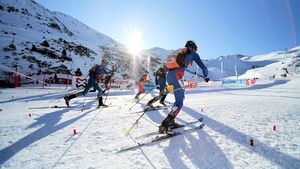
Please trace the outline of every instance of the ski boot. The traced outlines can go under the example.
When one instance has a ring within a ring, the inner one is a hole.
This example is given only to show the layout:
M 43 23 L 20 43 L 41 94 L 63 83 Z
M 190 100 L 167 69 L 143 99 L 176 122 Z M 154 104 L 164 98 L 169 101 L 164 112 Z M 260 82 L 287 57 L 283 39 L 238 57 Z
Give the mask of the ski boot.
M 164 106 L 168 106 L 162 101 L 158 102 Z
M 78 97 L 75 95 L 77 94 L 73 94 L 69 95 L 66 95 L 64 98 L 65 102 L 68 108 L 69 107 L 70 107 L 69 103 L 71 99 Z
M 163 106 L 167 106 L 166 105 L 164 102 L 164 101 L 166 97 L 166 95 L 163 95 L 159 103 L 163 105 Z
M 103 103 L 103 97 L 99 97 L 98 101 L 99 103 L 97 107 L 97 108 L 104 107 L 104 108 L 107 107 L 109 107 Z
M 151 99 L 149 102 L 148 100 L 147 106 L 149 109 L 153 109 L 154 108 L 153 104 L 156 102 L 156 98 Z
M 139 100 L 139 94 L 140 93 L 136 94 L 135 98 L 133 99 L 138 100 Z
M 165 119 L 164 119 L 159 127 L 159 133 L 168 133 L 168 132 L 172 130 L 169 128 L 171 123 L 173 123 L 171 122 L 175 120 L 174 119 L 173 115 L 169 114 L 168 115 Z
M 184 125 L 180 124 L 175 122 L 175 119 L 173 119 L 170 123 L 170 127 L 169 125 L 170 129 L 174 129 L 182 127 L 184 127 Z

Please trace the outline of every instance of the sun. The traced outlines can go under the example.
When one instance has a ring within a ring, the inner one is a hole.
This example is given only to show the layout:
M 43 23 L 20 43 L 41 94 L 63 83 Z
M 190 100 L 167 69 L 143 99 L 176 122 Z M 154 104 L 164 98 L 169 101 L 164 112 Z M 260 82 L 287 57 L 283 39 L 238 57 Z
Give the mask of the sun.
M 127 48 L 131 54 L 135 55 L 133 56 L 138 56 L 139 54 L 142 49 L 142 41 L 143 33 L 140 31 L 136 29 L 135 29 L 131 31 L 128 31 L 127 33 L 127 37 L 126 44 Z

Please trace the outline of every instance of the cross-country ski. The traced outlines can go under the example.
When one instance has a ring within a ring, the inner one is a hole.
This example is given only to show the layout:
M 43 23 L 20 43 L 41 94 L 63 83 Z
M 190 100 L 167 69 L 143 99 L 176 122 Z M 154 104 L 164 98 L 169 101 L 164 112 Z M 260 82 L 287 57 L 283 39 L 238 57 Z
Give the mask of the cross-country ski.
M 168 139 L 172 139 L 170 138 L 184 134 L 188 132 L 191 132 L 196 131 L 203 128 L 204 126 L 204 124 L 200 124 L 199 126 L 190 128 L 188 129 L 183 130 L 179 132 L 175 131 L 170 132 L 172 133 L 162 134 L 158 134 L 158 135 L 154 137 L 150 140 L 143 142 L 138 142 L 136 143 L 137 145 L 130 146 L 121 148 L 117 150 L 117 153 L 120 153 L 126 151 L 135 149 L 139 147 L 149 145 L 149 144 L 164 140 Z

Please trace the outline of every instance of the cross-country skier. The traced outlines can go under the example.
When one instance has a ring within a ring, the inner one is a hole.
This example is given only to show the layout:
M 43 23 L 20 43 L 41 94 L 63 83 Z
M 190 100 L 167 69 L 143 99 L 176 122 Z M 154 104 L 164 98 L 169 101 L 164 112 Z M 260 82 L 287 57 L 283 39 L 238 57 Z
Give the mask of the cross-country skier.
M 110 86 L 109 83 L 114 80 L 112 80 L 112 79 L 115 73 L 116 69 L 113 68 L 111 74 L 105 76 L 104 80 L 103 78 L 104 84 L 105 89 L 102 91 L 102 95 L 103 94 L 107 95 L 108 93 L 106 92 L 110 90 Z
M 148 71 L 145 71 L 145 73 L 143 73 L 138 82 L 138 88 L 139 90 L 135 97 L 135 99 L 139 100 L 137 99 L 139 99 L 139 95 L 143 93 L 145 93 L 144 84 L 144 82 L 148 82 L 149 81 L 148 76 Z
M 164 119 L 159 127 L 159 132 L 162 133 L 166 132 L 172 128 L 176 128 L 182 125 L 175 123 L 175 120 L 174 120 L 180 111 L 183 105 L 184 95 L 184 86 L 182 78 L 183 78 L 185 69 L 194 61 L 196 62 L 198 66 L 202 69 L 204 77 L 204 81 L 208 82 L 209 80 L 208 75 L 208 71 L 206 67 L 201 60 L 199 56 L 196 52 L 197 48 L 196 44 L 192 41 L 187 41 L 185 45 L 185 47 L 180 54 L 176 55 L 171 55 L 169 56 L 174 56 L 177 58 L 170 59 L 165 62 L 165 66 L 167 69 L 167 79 L 168 85 L 172 85 L 174 89 L 174 91 L 175 101 L 171 110 L 168 114 L 168 116 Z
M 150 100 L 147 104 L 148 107 L 153 107 L 152 104 L 153 104 L 160 99 L 160 104 L 164 105 L 165 106 L 167 105 L 164 102 L 165 99 L 167 95 L 167 92 L 165 88 L 166 88 L 166 73 L 164 69 L 165 68 L 160 68 L 156 71 L 155 76 L 155 80 L 156 86 L 158 86 L 159 91 L 160 89 L 159 95 Z
M 106 107 L 108 106 L 103 103 L 102 90 L 100 86 L 99 88 L 98 82 L 104 78 L 104 74 L 111 74 L 114 70 L 112 71 L 107 69 L 106 66 L 108 65 L 108 61 L 106 59 L 102 59 L 101 64 L 102 65 L 97 65 L 93 67 L 89 70 L 89 77 L 87 85 L 85 87 L 84 91 L 77 93 L 69 95 L 67 95 L 64 97 L 66 105 L 69 107 L 70 100 L 79 96 L 86 95 L 88 92 L 90 88 L 94 87 L 98 92 L 98 94 L 97 94 L 99 105 L 98 103 L 98 108 L 102 106 L 102 107 Z
M 104 90 L 102 90 L 102 94 L 106 94 L 104 93 L 108 94 L 106 93 L 110 88 L 109 84 L 112 80 L 112 76 L 113 78 L 115 69 L 113 69 L 111 73 L 111 74 L 106 75 L 102 80 L 104 83 Z M 93 86 L 93 89 L 89 90 L 89 92 L 96 92 L 97 91 Z

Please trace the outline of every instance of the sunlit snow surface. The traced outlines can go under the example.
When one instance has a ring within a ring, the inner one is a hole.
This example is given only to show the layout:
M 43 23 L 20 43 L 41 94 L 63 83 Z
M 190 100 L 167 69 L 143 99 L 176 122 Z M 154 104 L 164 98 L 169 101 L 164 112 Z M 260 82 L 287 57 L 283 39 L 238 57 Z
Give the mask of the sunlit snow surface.
M 153 138 L 154 136 L 145 137 L 149 133 L 157 131 L 157 127 L 166 116 L 168 110 L 155 111 L 146 113 L 144 117 L 132 131 L 130 136 L 124 136 L 124 128 L 130 127 L 140 114 L 129 114 L 141 109 L 158 92 L 156 91 L 148 95 L 140 103 L 130 111 L 128 110 L 134 103 L 134 92 L 128 91 L 112 91 L 105 102 L 112 107 L 104 109 L 95 109 L 97 104 L 95 98 L 96 93 L 91 93 L 86 96 L 74 99 L 71 103 L 76 108 L 68 109 L 29 109 L 34 107 L 51 106 L 63 106 L 65 102 L 61 99 L 56 101 L 52 99 L 62 97 L 67 91 L 64 86 L 45 89 L 34 87 L 25 87 L 14 89 L 1 89 L 0 98 L 0 162 L 2 168 L 152 168 L 300 168 L 300 129 L 299 125 L 300 119 L 300 76 L 295 76 L 286 80 L 277 80 L 273 83 L 262 84 L 247 88 L 217 88 L 205 87 L 187 90 L 183 108 L 176 120 L 182 123 L 192 121 L 200 117 L 204 117 L 205 129 L 172 138 L 168 140 L 154 143 L 134 150 L 116 154 L 119 148 L 137 144 L 133 140 L 140 142 Z M 167 96 L 167 103 L 173 103 L 174 95 Z M 249 146 L 249 139 L 254 139 L 254 146 Z M 277 131 L 272 131 L 275 124 Z M 74 128 L 78 134 L 73 135 Z M 84 103 L 86 108 L 81 108 Z

